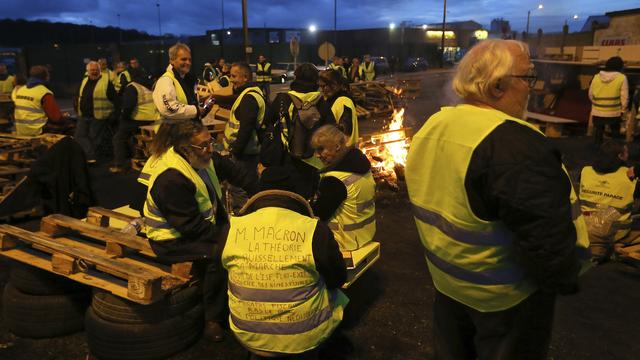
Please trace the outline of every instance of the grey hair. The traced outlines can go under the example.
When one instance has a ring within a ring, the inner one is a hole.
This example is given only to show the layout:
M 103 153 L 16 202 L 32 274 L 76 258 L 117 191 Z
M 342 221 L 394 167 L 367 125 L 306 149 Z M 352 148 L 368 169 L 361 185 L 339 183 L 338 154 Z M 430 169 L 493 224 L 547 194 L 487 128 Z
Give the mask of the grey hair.
M 474 46 L 463 58 L 457 67 L 456 73 L 452 84 L 453 90 L 461 97 L 467 99 L 471 98 L 481 100 L 491 99 L 491 94 L 490 89 L 496 87 L 497 83 L 503 78 L 511 74 L 514 66 L 514 57 L 510 50 L 515 44 L 525 54 L 529 54 L 528 46 L 522 42 L 514 40 L 491 39 L 485 40 Z
M 183 43 L 179 42 L 169 48 L 168 52 L 170 61 L 172 61 L 176 59 L 179 50 L 183 50 L 188 52 L 191 53 L 189 46 Z
M 93 65 L 97 66 L 100 70 L 100 64 L 96 61 L 89 61 L 86 65 L 86 71 L 89 71 L 90 67 Z
M 328 124 L 330 125 L 325 125 L 319 128 L 313 133 L 311 141 L 311 146 L 315 149 L 322 147 L 326 148 L 332 146 L 337 146 L 338 150 L 340 150 L 346 147 L 347 140 L 347 136 L 339 129 L 336 126 Z

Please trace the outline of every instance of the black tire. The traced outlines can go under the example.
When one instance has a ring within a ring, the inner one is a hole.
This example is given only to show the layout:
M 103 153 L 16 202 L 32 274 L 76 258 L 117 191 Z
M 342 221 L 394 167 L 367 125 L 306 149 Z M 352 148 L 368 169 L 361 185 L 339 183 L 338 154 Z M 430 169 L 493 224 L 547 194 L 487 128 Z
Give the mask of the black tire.
M 8 328 L 17 336 L 31 338 L 48 338 L 70 334 L 82 330 L 84 314 L 89 302 L 88 293 L 75 293 L 64 295 L 43 295 L 39 296 L 26 294 L 15 288 L 10 282 L 5 287 L 3 295 L 3 311 L 4 321 Z
M 111 322 L 98 317 L 92 307 L 88 309 L 85 318 L 85 327 L 88 346 L 92 354 L 103 360 L 141 360 L 164 359 L 188 347 L 197 341 L 202 333 L 204 322 L 204 313 L 202 305 L 198 305 L 185 313 L 154 324 L 123 324 Z
M 133 302 L 99 289 L 94 289 L 91 307 L 92 307 L 96 315 L 107 321 L 123 324 L 133 324 L 156 323 L 183 314 L 194 307 L 201 302 L 202 296 L 199 287 L 192 286 L 168 295 L 163 300 L 147 305 L 143 305 Z
M 31 266 L 26 265 L 19 263 L 13 263 L 10 270 L 9 280 L 15 288 L 26 294 L 35 295 L 60 295 L 85 291 L 88 292 L 88 287 L 62 276 Z

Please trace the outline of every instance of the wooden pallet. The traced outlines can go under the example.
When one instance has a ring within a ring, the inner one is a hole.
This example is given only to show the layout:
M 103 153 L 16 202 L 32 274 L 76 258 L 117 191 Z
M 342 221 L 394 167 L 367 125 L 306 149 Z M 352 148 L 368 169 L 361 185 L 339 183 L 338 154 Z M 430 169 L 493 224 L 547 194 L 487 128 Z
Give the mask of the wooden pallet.
M 621 248 L 618 250 L 620 254 L 619 256 L 624 260 L 635 265 L 640 267 L 640 244 L 636 244 L 636 245 L 629 246 Z
M 116 295 L 141 304 L 149 304 L 159 300 L 167 293 L 190 282 L 192 274 L 192 263 L 188 262 L 169 265 L 158 263 L 147 239 L 139 236 L 121 233 L 117 229 L 109 227 L 110 219 L 125 221 L 131 217 L 115 214 L 110 210 L 99 208 L 91 208 L 87 222 L 56 214 L 43 218 L 39 232 L 31 232 L 9 225 L 0 225 L 0 255 L 52 272 L 59 274 L 81 283 L 106 290 Z

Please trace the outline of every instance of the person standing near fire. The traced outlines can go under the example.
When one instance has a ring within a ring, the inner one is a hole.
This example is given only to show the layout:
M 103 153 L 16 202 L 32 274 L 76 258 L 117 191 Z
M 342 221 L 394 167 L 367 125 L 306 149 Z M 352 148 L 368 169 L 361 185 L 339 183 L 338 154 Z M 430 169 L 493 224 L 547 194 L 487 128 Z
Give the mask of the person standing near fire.
M 610 126 L 612 138 L 618 138 L 620 134 L 620 128 L 622 121 L 622 116 L 626 112 L 628 101 L 628 81 L 625 75 L 621 73 L 624 66 L 623 58 L 616 56 L 608 59 L 605 65 L 605 69 L 594 76 L 589 89 L 589 98 L 592 104 L 592 108 L 591 112 L 594 131 L 594 142 L 596 146 L 600 146 L 603 141 L 605 124 Z

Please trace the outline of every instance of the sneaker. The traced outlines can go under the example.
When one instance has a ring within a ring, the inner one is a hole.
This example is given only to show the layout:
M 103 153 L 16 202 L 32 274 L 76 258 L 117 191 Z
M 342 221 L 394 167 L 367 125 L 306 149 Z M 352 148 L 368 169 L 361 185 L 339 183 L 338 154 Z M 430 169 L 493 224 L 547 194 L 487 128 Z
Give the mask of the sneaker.
M 209 321 L 205 324 L 204 337 L 210 341 L 215 342 L 220 342 L 224 341 L 225 335 L 225 330 L 222 325 L 218 322 L 213 321 Z

